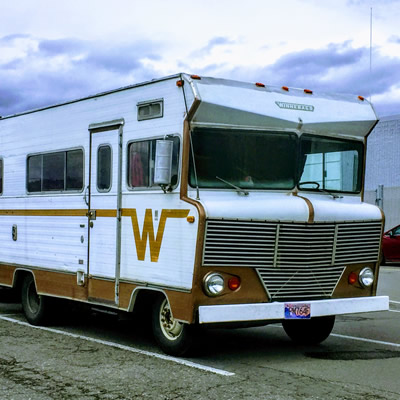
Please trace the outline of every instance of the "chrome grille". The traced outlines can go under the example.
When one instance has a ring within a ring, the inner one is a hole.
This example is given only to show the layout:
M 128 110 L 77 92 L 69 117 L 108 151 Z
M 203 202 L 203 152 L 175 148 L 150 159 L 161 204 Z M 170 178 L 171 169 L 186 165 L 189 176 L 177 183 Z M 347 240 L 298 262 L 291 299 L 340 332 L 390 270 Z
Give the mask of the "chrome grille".
M 372 221 L 345 223 L 280 223 L 257 221 L 223 220 L 212 219 L 207 221 L 203 265 L 208 266 L 228 266 L 255 267 L 271 299 L 293 299 L 330 297 L 347 264 L 363 262 L 374 262 L 378 260 L 383 225 L 378 221 Z
M 277 223 L 257 221 L 223 220 L 207 220 L 206 235 L 203 259 L 203 266 L 246 266 L 250 267 L 285 266 L 317 266 L 340 265 L 361 262 L 373 262 L 378 260 L 382 228 L 381 222 L 377 221 L 350 223 L 316 223 L 312 224 L 298 223 Z
M 258 268 L 257 271 L 266 289 L 271 300 L 298 299 L 296 300 L 330 297 L 345 268 L 346 267 L 312 267 L 294 268 L 289 267 L 281 268 Z
M 296 266 L 301 265 L 314 266 L 323 266 L 330 265 L 332 260 L 333 248 L 335 232 L 335 227 L 333 224 L 325 225 L 289 224 L 281 224 L 279 232 L 276 261 L 275 265 Z
M 236 266 L 252 266 L 267 265 L 272 264 L 274 257 L 275 242 L 277 225 L 272 223 L 258 222 L 226 221 L 219 221 L 208 220 L 207 225 L 205 247 L 203 261 L 203 265 Z
M 372 222 L 362 224 L 358 223 L 340 224 L 338 226 L 338 230 L 335 259 L 336 263 L 343 263 L 376 261 L 379 257 L 380 243 L 382 232 L 382 223 Z

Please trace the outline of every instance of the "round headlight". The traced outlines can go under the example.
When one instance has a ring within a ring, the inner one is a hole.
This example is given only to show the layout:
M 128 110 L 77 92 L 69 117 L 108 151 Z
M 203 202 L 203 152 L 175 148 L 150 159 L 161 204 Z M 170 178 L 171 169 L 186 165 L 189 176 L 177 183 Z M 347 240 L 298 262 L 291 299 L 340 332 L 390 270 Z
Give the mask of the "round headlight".
M 205 278 L 204 283 L 204 287 L 207 294 L 211 296 L 216 296 L 222 293 L 222 290 L 223 292 L 225 286 L 223 277 L 219 274 L 215 273 L 212 273 Z
M 373 284 L 374 280 L 374 274 L 371 268 L 367 267 L 366 267 L 362 269 L 359 274 L 359 281 L 362 286 L 367 287 L 371 286 Z

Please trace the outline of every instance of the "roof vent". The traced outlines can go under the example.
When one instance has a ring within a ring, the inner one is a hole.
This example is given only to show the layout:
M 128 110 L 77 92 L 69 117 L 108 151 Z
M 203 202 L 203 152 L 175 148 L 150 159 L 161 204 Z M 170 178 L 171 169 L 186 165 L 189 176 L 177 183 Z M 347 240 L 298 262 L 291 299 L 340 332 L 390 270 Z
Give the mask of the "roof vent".
M 138 121 L 151 119 L 163 117 L 163 99 L 158 99 L 160 100 L 155 100 L 151 101 L 141 102 L 137 104 L 137 117 Z

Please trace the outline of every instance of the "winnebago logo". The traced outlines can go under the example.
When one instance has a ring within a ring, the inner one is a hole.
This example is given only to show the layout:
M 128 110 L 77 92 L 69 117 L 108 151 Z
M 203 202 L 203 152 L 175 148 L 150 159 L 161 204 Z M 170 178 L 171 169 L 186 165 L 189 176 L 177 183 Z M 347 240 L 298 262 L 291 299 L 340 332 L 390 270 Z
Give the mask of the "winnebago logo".
M 285 102 L 275 101 L 276 105 L 281 108 L 286 109 L 297 110 L 314 112 L 314 106 L 310 105 L 303 104 L 289 103 Z
M 144 219 L 142 234 L 140 231 L 136 209 L 123 209 L 123 216 L 130 216 L 132 221 L 132 225 L 135 241 L 138 260 L 143 261 L 145 260 L 145 256 L 147 244 L 149 242 L 151 262 L 158 262 L 162 242 L 167 219 L 174 218 L 186 218 L 188 215 L 190 210 L 186 209 L 163 209 L 160 218 L 156 235 L 155 234 L 152 213 L 152 209 L 146 209 Z

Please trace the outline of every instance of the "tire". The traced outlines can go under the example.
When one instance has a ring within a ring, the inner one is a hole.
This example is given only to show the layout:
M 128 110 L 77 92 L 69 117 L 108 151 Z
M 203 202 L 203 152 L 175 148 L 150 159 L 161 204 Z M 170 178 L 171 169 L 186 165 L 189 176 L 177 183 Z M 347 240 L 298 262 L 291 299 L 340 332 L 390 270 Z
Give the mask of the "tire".
M 284 320 L 282 323 L 284 329 L 286 333 L 295 343 L 302 344 L 319 344 L 329 337 L 335 322 L 335 316 L 327 316 L 325 317 L 318 317 L 309 319 L 289 320 Z
M 182 356 L 190 350 L 193 344 L 195 328 L 194 326 L 182 323 L 174 319 L 171 312 L 168 300 L 163 296 L 158 296 L 153 303 L 152 318 L 152 329 L 155 340 L 162 351 L 171 356 Z
M 48 300 L 45 296 L 39 295 L 37 294 L 36 287 L 33 275 L 29 274 L 24 279 L 22 283 L 21 298 L 22 305 L 25 316 L 29 323 L 33 325 L 42 325 L 46 322 L 48 315 L 48 311 L 49 307 Z

